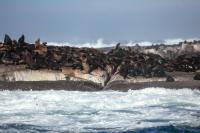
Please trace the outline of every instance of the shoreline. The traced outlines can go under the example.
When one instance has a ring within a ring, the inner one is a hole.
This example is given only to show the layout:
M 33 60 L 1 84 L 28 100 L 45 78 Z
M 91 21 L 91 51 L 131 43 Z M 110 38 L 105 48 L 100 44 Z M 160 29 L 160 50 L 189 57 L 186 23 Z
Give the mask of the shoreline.
M 115 90 L 120 91 L 137 90 L 142 89 L 155 87 L 156 88 L 174 89 L 185 89 L 185 88 L 193 90 L 194 89 L 200 90 L 200 81 L 183 81 L 185 82 L 180 81 L 170 82 L 158 81 L 154 81 L 152 82 L 135 83 L 112 83 L 104 88 L 104 90 Z
M 193 90 L 194 89 L 200 90 L 200 81 L 183 81 L 185 82 L 179 81 L 172 82 L 156 81 L 152 82 L 132 83 L 128 83 L 123 81 L 119 81 L 113 82 L 104 87 L 98 84 L 92 82 L 86 81 L 20 81 L 10 82 L 0 81 L 0 91 L 8 90 L 9 91 L 21 90 L 24 91 L 36 91 L 55 90 L 74 91 L 87 91 L 91 92 L 96 91 L 109 91 L 109 90 L 126 92 L 129 90 L 137 90 L 142 89 L 155 87 L 156 88 L 175 89 L 185 89 L 185 88 Z

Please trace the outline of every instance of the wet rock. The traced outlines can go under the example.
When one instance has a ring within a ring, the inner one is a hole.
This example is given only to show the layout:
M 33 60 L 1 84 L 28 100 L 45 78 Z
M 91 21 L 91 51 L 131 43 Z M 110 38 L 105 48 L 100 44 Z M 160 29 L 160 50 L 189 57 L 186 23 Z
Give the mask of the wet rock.
M 114 75 L 118 74 L 122 79 L 127 80 L 133 78 L 143 77 L 147 80 L 151 78 L 159 79 L 163 79 L 164 82 L 166 77 L 166 72 L 178 71 L 183 72 L 195 72 L 200 69 L 200 52 L 194 52 L 195 49 L 197 49 L 198 41 L 189 43 L 189 42 L 174 46 L 159 45 L 144 47 L 138 45 L 134 47 L 130 47 L 124 48 L 120 47 L 120 43 L 116 44 L 116 47 L 105 53 L 104 53 L 97 49 L 89 48 L 80 48 L 65 46 L 61 47 L 55 46 L 48 46 L 46 42 L 42 43 L 41 44 L 40 39 L 36 40 L 34 44 L 25 43 L 25 38 L 23 34 L 18 41 L 13 40 L 7 35 L 5 35 L 4 43 L 0 45 L 0 55 L 1 63 L 8 65 L 14 65 L 25 64 L 27 68 L 35 70 L 48 68 L 46 69 L 56 70 L 60 71 L 64 67 L 68 67 L 70 71 L 79 71 L 83 76 L 89 77 L 96 72 L 101 71 L 106 73 L 107 78 L 105 82 Z M 170 82 L 174 81 L 167 76 L 166 82 Z M 192 48 L 194 43 L 195 45 L 194 50 Z M 189 50 L 183 50 L 187 48 Z M 76 77 L 82 77 L 76 75 Z

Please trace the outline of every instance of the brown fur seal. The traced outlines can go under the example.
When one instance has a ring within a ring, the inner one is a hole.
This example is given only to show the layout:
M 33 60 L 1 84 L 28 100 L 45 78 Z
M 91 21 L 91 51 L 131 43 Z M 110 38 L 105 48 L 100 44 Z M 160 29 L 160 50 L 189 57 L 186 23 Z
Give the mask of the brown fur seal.
M 7 45 L 11 45 L 12 44 L 12 40 L 6 33 L 4 39 L 4 44 Z
M 43 55 L 47 53 L 47 47 L 40 44 L 40 39 L 37 39 L 35 42 L 35 50 L 34 51 L 41 55 Z
M 24 45 L 25 41 L 25 36 L 23 34 L 18 40 L 18 47 L 22 47 L 20 46 Z
M 117 43 L 115 48 L 116 50 L 120 48 L 120 43 Z
M 200 73 L 197 73 L 194 77 L 193 79 L 196 80 L 200 80 Z

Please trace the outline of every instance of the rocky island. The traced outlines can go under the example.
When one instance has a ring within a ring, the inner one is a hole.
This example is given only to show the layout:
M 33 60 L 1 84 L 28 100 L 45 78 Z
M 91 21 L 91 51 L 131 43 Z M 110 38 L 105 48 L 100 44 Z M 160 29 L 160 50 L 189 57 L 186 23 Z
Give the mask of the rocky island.
M 89 91 L 100 90 L 115 90 L 126 91 L 130 89 L 139 89 L 149 87 L 162 87 L 176 89 L 185 88 L 200 89 L 200 41 L 195 40 L 191 42 L 184 41 L 174 45 L 160 44 L 149 46 L 140 46 L 138 45 L 130 47 L 122 47 L 119 42 L 113 49 L 107 49 L 81 48 L 66 46 L 50 46 L 45 42 L 41 42 L 38 38 L 33 45 L 25 42 L 25 36 L 23 35 L 17 40 L 13 40 L 7 35 L 5 35 L 4 42 L 0 42 L 0 90 L 13 90 L 17 89 L 28 90 L 60 89 L 65 90 L 85 90 Z

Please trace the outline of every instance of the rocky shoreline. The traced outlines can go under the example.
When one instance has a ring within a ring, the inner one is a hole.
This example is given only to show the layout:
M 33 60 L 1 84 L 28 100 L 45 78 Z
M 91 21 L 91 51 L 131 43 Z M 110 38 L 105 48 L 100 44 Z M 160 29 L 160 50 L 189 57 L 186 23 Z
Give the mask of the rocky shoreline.
M 104 87 L 103 87 L 100 85 L 93 82 L 85 81 L 20 81 L 14 82 L 0 81 L 0 91 L 4 91 L 8 90 L 13 91 L 17 90 L 26 91 L 38 91 L 53 90 L 57 90 L 76 91 L 109 91 L 107 90 L 121 91 L 125 92 L 129 90 L 136 90 L 148 88 L 155 88 L 160 87 L 158 88 L 175 89 L 195 89 L 200 90 L 200 82 L 194 81 L 186 81 L 184 82 L 180 81 L 170 82 L 170 83 L 163 81 L 158 81 L 138 83 L 128 83 L 123 81 L 119 81 L 113 82 Z
M 4 42 L 0 43 L 0 90 L 17 90 L 15 89 L 30 90 L 52 89 L 75 90 L 85 90 L 89 91 L 98 90 L 108 90 L 112 89 L 117 90 L 140 89 L 146 87 L 154 87 L 177 88 L 175 89 L 183 88 L 200 89 L 200 41 L 189 42 L 185 41 L 178 44 L 170 45 L 159 44 L 151 46 L 141 46 L 137 45 L 132 47 L 120 47 L 120 42 L 115 47 L 108 51 L 100 49 L 88 48 L 81 48 L 65 46 L 50 46 L 45 42 L 41 43 L 39 38 L 32 44 L 26 43 L 24 35 L 21 36 L 17 41 L 12 39 L 7 35 L 5 35 Z M 80 87 L 75 87 L 77 85 Z

